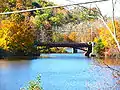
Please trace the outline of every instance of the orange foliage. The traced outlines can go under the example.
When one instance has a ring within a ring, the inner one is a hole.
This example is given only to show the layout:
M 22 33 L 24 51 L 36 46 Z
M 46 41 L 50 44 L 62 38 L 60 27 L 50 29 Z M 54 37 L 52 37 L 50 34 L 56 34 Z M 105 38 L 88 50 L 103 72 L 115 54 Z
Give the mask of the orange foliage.
M 68 10 L 59 8 L 54 8 L 54 10 L 53 10 L 55 14 L 57 13 L 58 14 L 62 14 L 67 15 L 68 14 Z
M 116 44 L 113 38 L 110 33 L 107 29 L 108 28 L 102 27 L 98 29 L 98 31 L 99 35 L 102 40 L 104 45 L 106 46 L 104 47 L 111 48 L 115 48 L 116 46 Z M 119 21 L 115 21 L 115 24 L 116 30 L 117 39 L 120 43 L 120 22 Z M 114 33 L 113 25 L 112 21 L 111 21 L 107 23 L 108 27 L 110 28 L 113 33 Z
M 23 7 L 23 1 L 21 0 L 16 0 L 16 6 L 18 9 L 22 9 Z
M 75 41 L 76 41 L 77 35 L 77 33 L 75 32 L 71 32 L 68 37 L 70 39 L 68 40 Z
M 77 33 L 76 32 L 72 32 L 69 34 L 63 34 L 63 37 L 64 41 L 75 42 L 76 42 L 77 37 Z
M 63 35 L 64 41 L 68 41 L 68 35 L 65 34 Z

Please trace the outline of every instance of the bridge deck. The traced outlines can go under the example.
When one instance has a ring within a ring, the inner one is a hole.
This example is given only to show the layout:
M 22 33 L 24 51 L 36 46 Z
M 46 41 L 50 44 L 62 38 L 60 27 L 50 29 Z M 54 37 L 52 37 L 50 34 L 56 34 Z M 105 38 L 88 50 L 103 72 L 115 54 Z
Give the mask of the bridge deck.
M 41 46 L 54 47 L 70 47 L 74 48 L 81 47 L 89 47 L 89 44 L 87 43 L 67 43 L 69 42 L 65 43 L 46 43 L 42 42 L 44 43 L 41 42 L 37 44 L 37 46 Z

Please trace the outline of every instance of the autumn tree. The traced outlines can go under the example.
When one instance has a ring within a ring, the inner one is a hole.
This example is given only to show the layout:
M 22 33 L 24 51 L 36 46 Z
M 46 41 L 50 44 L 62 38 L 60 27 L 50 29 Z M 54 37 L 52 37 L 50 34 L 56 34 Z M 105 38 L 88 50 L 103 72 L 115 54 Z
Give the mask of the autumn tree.
M 97 29 L 99 34 L 99 38 L 101 39 L 103 44 L 106 51 L 105 51 L 107 55 L 108 53 L 109 57 L 110 55 L 114 54 L 114 56 L 119 55 L 119 50 L 118 50 L 115 42 L 113 37 L 112 37 L 110 33 L 107 29 L 107 28 L 103 26 Z M 117 40 L 120 42 L 120 36 L 119 38 L 120 34 L 120 22 L 116 20 L 115 22 L 116 32 L 117 32 L 116 35 Z M 108 21 L 108 23 L 107 24 L 110 29 L 111 29 L 111 30 L 113 34 L 114 32 L 112 21 Z M 96 42 L 100 39 L 97 38 L 96 37 L 94 41 Z
M 33 21 L 36 25 L 38 29 L 37 31 L 38 33 L 37 37 L 38 35 L 38 41 L 45 42 L 47 41 L 48 42 L 54 41 L 53 38 L 54 40 L 53 36 L 54 38 L 53 33 L 55 32 L 55 28 L 59 26 L 63 25 L 65 16 L 66 16 L 65 12 L 67 11 L 63 8 L 49 8 L 51 9 L 47 9 L 39 10 L 35 12 L 34 11 L 35 15 L 34 19 Z M 53 6 L 54 4 L 50 2 L 47 2 L 43 0 L 39 0 L 38 2 L 34 2 L 33 4 L 35 7 L 39 7 L 43 8 L 49 6 Z
M 21 15 L 15 14 L 17 15 L 12 15 L 11 14 L 11 19 L 6 20 L 2 20 L 0 30 L 0 47 L 4 48 L 4 49 L 9 51 L 15 54 L 19 52 L 24 53 L 22 54 L 27 55 L 31 52 L 34 51 L 35 47 L 34 49 L 35 33 L 35 29 L 32 22 L 21 17 Z M 13 20 L 12 18 L 13 16 L 14 18 Z

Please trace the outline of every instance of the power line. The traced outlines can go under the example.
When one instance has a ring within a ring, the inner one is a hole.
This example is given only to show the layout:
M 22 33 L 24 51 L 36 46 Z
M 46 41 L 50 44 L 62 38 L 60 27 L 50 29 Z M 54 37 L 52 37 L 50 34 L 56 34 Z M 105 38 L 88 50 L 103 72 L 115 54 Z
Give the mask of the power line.
M 64 7 L 77 5 L 84 4 L 88 4 L 101 2 L 108 1 L 110 0 L 98 0 L 96 1 L 92 1 L 88 2 L 78 3 L 71 4 L 58 6 L 51 6 L 40 8 L 31 9 L 18 11 L 8 12 L 6 12 L 0 13 L 0 15 L 7 14 L 20 13 L 33 11 L 46 9 L 55 8 Z

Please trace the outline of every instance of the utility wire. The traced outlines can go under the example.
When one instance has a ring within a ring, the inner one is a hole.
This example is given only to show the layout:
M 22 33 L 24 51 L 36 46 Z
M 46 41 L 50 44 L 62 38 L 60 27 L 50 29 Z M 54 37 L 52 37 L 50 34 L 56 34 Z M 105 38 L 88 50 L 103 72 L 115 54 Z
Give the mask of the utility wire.
M 58 6 L 51 6 L 40 8 L 31 9 L 18 11 L 8 12 L 6 12 L 0 13 L 0 15 L 7 14 L 20 13 L 33 11 L 46 9 L 55 8 L 64 7 L 77 5 L 84 4 L 88 4 L 101 2 L 108 1 L 110 0 L 98 0 L 96 1 L 92 1 L 88 2 L 78 3 L 71 4 Z

